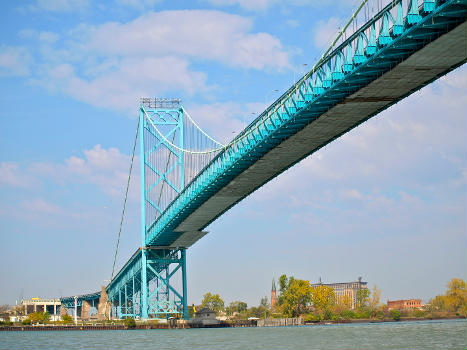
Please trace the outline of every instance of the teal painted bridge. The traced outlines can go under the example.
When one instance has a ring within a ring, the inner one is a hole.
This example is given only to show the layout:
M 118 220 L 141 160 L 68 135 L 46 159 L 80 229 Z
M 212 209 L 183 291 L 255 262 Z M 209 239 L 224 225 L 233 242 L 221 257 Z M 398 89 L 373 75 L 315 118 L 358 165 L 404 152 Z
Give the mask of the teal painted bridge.
M 183 108 L 179 100 L 142 99 L 139 120 L 139 133 L 141 180 L 141 246 L 105 288 L 112 306 L 112 317 L 139 317 L 144 319 L 180 314 L 187 318 L 186 250 L 207 233 L 203 230 L 221 215 L 254 191 L 301 160 L 372 117 L 466 62 L 467 58 L 467 0 L 410 0 L 406 1 L 382 1 L 387 4 L 371 18 L 365 8 L 367 1 L 363 2 L 333 44 L 315 66 L 270 106 L 227 145 L 220 144 L 201 131 Z

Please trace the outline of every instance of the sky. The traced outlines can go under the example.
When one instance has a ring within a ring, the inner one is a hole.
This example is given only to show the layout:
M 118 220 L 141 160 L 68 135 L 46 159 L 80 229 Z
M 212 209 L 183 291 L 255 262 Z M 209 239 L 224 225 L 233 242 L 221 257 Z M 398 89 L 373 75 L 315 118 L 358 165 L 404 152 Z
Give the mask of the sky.
M 0 304 L 12 304 L 23 297 L 56 297 L 95 292 L 110 278 L 124 194 L 141 97 L 180 97 L 185 108 L 203 129 L 216 139 L 227 142 L 310 67 L 320 56 L 344 20 L 352 15 L 356 1 L 304 0 L 277 1 L 273 0 L 200 0 L 192 1 L 118 0 L 95 2 L 88 0 L 31 0 L 0 3 Z M 425 301 L 445 291 L 447 281 L 454 277 L 466 279 L 466 157 L 467 69 L 462 66 L 311 155 L 248 197 L 208 227 L 208 234 L 187 251 L 188 303 L 199 303 L 206 292 L 219 293 L 226 303 L 239 299 L 253 306 L 270 293 L 272 279 L 286 274 L 315 283 L 321 277 L 324 283 L 354 281 L 360 276 L 372 287 L 376 284 L 382 291 L 382 299 L 420 298 Z M 119 269 L 140 245 L 138 182 L 133 177 L 117 262 Z

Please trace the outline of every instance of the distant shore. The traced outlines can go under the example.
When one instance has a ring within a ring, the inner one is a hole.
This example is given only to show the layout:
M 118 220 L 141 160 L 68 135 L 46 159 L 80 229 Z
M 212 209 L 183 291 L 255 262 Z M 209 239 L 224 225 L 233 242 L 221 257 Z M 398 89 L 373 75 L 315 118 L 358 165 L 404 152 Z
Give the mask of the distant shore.
M 137 324 L 135 327 L 129 328 L 122 324 L 111 324 L 93 325 L 89 324 L 67 325 L 48 324 L 44 325 L 35 325 L 1 326 L 0 331 L 14 331 L 18 332 L 25 331 L 70 331 L 113 330 L 151 329 L 181 329 L 194 328 L 185 322 L 171 325 L 167 323 L 163 324 L 152 323 L 144 324 Z M 457 316 L 451 317 L 425 318 L 418 318 L 412 317 L 402 318 L 398 321 L 391 319 L 360 319 L 338 320 L 333 321 L 329 320 L 316 322 L 307 322 L 303 325 L 308 326 L 347 324 L 372 323 L 377 323 L 413 321 L 445 320 L 460 319 L 466 319 L 465 317 Z M 237 324 L 234 322 L 223 322 L 217 326 L 219 327 L 208 327 L 211 328 L 246 327 L 257 327 L 255 323 L 243 324 Z
M 389 319 L 391 318 L 383 319 L 359 319 L 337 320 L 328 320 L 316 322 L 305 322 L 305 325 L 323 325 L 340 324 L 363 323 L 378 323 L 393 322 L 416 321 L 444 320 L 461 319 L 466 319 L 465 317 L 459 316 L 452 316 L 448 317 L 437 317 L 427 318 L 422 317 L 418 318 L 414 317 L 406 317 L 399 320 Z

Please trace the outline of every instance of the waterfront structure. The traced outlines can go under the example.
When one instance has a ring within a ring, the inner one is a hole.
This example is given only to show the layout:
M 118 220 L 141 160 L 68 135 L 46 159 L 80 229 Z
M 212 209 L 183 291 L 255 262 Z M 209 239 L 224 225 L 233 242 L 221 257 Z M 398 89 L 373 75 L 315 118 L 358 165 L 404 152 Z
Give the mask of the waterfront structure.
M 384 0 L 379 11 L 372 17 L 368 17 L 370 2 L 364 1 L 314 67 L 296 82 L 227 145 L 217 142 L 198 127 L 177 99 L 142 98 L 139 110 L 139 129 L 141 197 L 141 241 L 138 248 L 119 272 L 112 277 L 106 291 L 118 317 L 167 317 L 176 313 L 187 317 L 186 250 L 206 234 L 205 228 L 223 214 L 263 185 L 303 159 L 374 116 L 463 64 L 467 61 L 467 0 L 407 0 Z
M 273 309 L 277 303 L 277 295 L 276 286 L 274 278 L 273 277 L 272 284 L 271 292 L 270 303 L 270 308 Z
M 405 299 L 403 300 L 387 301 L 388 310 L 397 309 L 401 310 L 402 309 L 410 309 L 421 308 L 422 304 L 421 299 Z
M 216 318 L 216 312 L 208 308 L 202 308 L 202 309 L 195 313 L 195 317 L 190 321 L 190 324 L 195 327 L 202 327 L 219 325 L 222 322 Z
M 58 299 L 50 299 L 34 298 L 29 299 L 25 299 L 21 300 L 20 308 L 25 317 L 26 316 L 31 313 L 42 312 L 48 312 L 51 316 L 51 321 L 55 321 L 59 320 L 61 308 L 61 300 L 57 298 Z
M 313 287 L 322 286 L 326 286 L 331 287 L 334 291 L 337 300 L 342 300 L 347 297 L 350 301 L 351 305 L 350 305 L 353 310 L 356 306 L 357 300 L 357 294 L 359 290 L 363 289 L 367 289 L 367 282 L 362 281 L 362 277 L 358 277 L 358 281 L 348 282 L 344 282 L 330 283 L 328 284 L 322 283 L 321 278 L 320 278 L 318 283 L 310 285 Z

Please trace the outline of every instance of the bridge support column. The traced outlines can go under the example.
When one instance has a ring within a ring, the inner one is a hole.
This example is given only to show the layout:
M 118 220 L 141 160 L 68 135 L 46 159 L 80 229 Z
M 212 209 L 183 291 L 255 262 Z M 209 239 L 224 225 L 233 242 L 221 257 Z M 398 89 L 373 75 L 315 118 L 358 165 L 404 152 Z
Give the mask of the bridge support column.
M 186 266 L 186 249 L 181 249 L 182 270 L 182 276 L 183 294 L 183 298 L 182 302 L 183 308 L 183 317 L 184 319 L 188 319 L 187 300 L 187 287 Z

